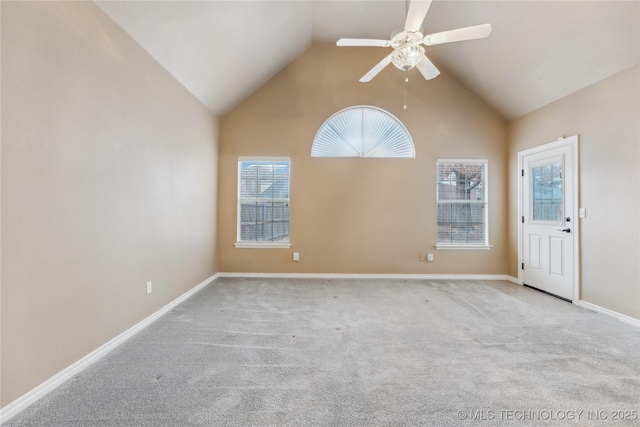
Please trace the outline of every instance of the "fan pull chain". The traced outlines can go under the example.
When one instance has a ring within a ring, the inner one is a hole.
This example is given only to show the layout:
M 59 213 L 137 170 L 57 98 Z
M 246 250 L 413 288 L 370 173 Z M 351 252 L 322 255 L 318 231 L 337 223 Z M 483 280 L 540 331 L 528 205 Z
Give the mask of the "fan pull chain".
M 404 93 L 403 98 L 404 96 L 404 104 L 403 109 L 405 109 L 406 111 L 407 107 L 406 94 L 407 90 L 408 76 L 405 76 Z

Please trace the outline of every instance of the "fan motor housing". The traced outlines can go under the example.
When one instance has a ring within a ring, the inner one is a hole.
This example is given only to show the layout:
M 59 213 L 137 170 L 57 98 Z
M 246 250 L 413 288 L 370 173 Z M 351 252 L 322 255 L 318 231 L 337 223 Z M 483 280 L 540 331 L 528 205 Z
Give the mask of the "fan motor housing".
M 395 49 L 400 47 L 404 43 L 414 44 L 418 45 L 422 43 L 424 37 L 421 29 L 418 31 L 413 32 L 404 30 L 403 28 L 400 28 L 391 33 L 391 46 Z

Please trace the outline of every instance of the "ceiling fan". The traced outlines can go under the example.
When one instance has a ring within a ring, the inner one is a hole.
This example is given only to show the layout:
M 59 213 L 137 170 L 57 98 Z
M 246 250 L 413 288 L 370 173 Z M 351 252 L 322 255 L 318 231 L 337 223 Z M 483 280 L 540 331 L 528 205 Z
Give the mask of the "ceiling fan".
M 424 36 L 421 27 L 432 0 L 414 0 L 409 4 L 404 28 L 392 33 L 391 40 L 343 38 L 337 41 L 337 46 L 360 46 L 391 47 L 395 50 L 383 59 L 361 78 L 359 82 L 368 82 L 372 79 L 390 63 L 404 71 L 408 71 L 416 66 L 426 80 L 435 78 L 440 72 L 430 60 L 426 57 L 424 48 L 420 45 L 430 46 L 445 43 L 484 38 L 491 33 L 491 24 L 484 24 L 431 34 Z

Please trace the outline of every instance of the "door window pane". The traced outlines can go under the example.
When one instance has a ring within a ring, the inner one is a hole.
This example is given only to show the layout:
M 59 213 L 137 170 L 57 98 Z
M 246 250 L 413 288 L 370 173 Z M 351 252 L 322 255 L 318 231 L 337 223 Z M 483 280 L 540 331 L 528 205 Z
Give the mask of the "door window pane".
M 532 208 L 531 217 L 533 221 L 556 222 L 561 222 L 562 218 L 563 193 L 562 188 L 562 164 L 557 162 L 537 167 L 531 168 L 531 210 Z

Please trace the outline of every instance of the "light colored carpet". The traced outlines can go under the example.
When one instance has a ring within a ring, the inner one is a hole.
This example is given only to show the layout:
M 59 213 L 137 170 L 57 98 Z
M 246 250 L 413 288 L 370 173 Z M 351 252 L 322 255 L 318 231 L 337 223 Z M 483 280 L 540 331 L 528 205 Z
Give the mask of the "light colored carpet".
M 500 281 L 233 279 L 219 279 L 67 383 L 12 419 L 6 426 L 432 426 L 436 425 L 549 424 L 601 425 L 613 422 L 616 411 L 640 411 L 640 330 L 615 319 L 583 309 L 528 288 Z M 629 419 L 615 425 L 639 425 Z

